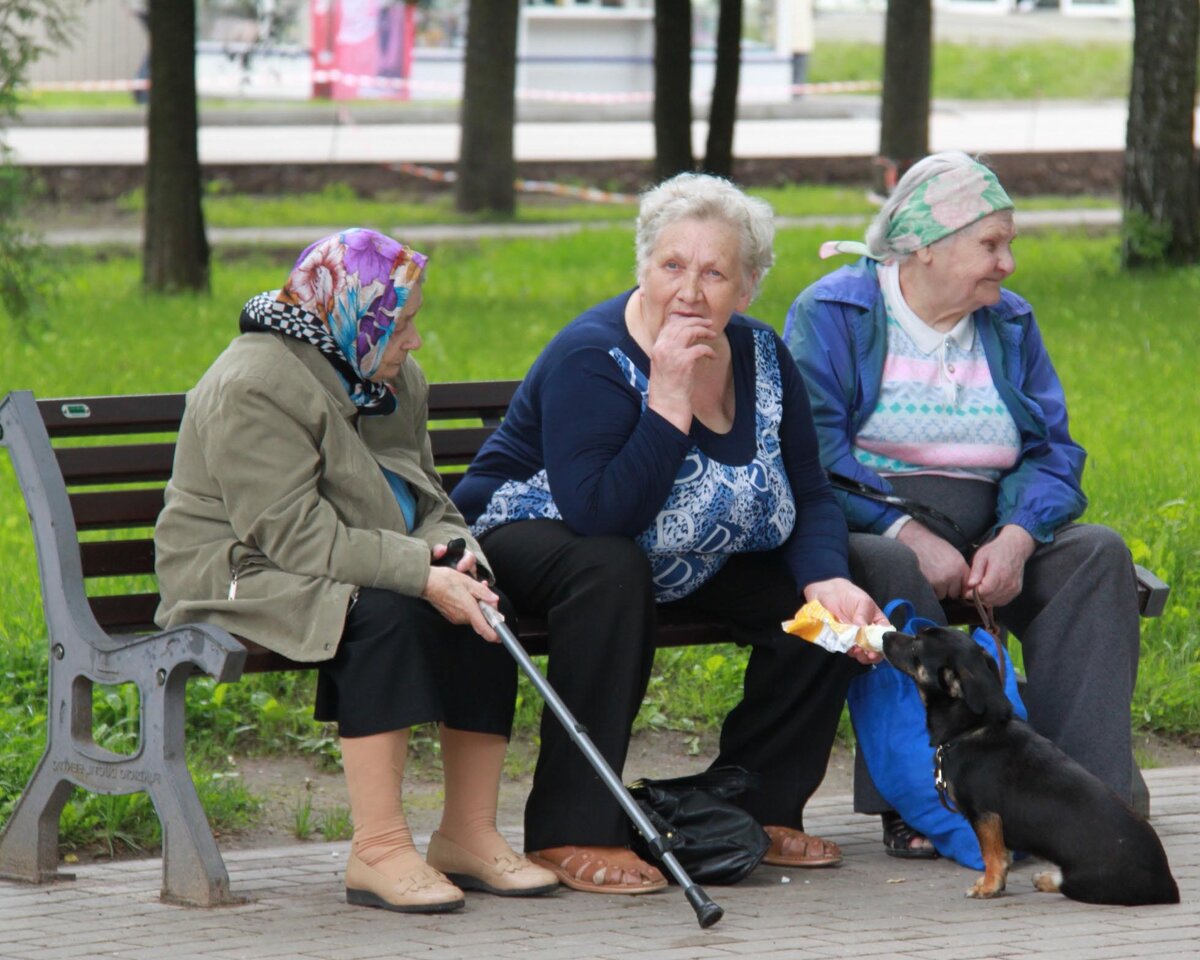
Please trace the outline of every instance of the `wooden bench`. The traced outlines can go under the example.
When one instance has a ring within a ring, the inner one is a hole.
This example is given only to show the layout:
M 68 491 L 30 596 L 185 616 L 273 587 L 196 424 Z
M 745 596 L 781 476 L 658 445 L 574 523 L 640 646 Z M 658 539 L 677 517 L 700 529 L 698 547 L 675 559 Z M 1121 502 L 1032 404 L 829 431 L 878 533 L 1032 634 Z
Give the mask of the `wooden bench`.
M 313 669 L 211 626 L 198 624 L 160 632 L 152 620 L 159 599 L 154 580 L 153 526 L 163 503 L 163 488 L 171 472 L 175 438 L 184 409 L 184 394 L 36 399 L 29 391 L 16 391 L 0 400 L 0 443 L 8 448 L 32 523 L 42 590 L 49 660 L 49 693 L 46 749 L 0 838 L 0 877 L 38 883 L 64 877 L 58 871 L 59 818 L 74 785 L 106 795 L 149 791 L 162 825 L 163 899 L 204 906 L 231 901 L 228 876 L 185 763 L 185 688 L 188 677 L 201 672 L 228 683 L 248 672 Z M 519 381 L 433 383 L 429 398 L 430 438 L 444 485 L 449 490 L 503 416 Z M 131 755 L 116 754 L 97 746 L 92 734 L 92 689 L 94 684 L 136 684 L 140 701 L 140 743 Z M 691 621 L 663 611 L 656 641 L 662 647 L 731 642 L 731 635 L 718 623 Z M 1139 596 L 1143 616 L 1160 615 L 1170 588 L 1139 567 Z M 532 654 L 546 651 L 546 623 L 522 616 L 518 636 Z M 129 577 L 141 578 L 146 588 L 114 593 L 111 585 Z M 952 622 L 973 623 L 975 611 L 963 606 L 948 611 Z

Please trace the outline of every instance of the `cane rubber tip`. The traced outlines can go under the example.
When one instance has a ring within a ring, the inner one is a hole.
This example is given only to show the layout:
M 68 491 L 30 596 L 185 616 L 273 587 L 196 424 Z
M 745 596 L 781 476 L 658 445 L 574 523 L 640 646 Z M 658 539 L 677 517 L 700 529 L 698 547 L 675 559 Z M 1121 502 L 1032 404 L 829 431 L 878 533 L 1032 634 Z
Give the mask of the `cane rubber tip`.
M 706 929 L 716 924 L 724 916 L 724 910 L 720 906 L 710 901 L 709 903 L 696 912 L 699 925 L 702 929 Z
M 710 927 L 718 922 L 724 915 L 723 908 L 711 900 L 700 887 L 694 885 L 685 889 L 685 895 L 695 911 L 698 922 L 702 929 Z

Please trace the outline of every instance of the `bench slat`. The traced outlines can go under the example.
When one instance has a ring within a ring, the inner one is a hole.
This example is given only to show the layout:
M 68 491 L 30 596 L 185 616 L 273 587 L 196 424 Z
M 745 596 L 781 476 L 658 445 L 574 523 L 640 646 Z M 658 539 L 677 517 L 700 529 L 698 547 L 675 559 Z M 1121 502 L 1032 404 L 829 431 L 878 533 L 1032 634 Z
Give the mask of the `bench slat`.
M 141 489 L 70 494 L 69 499 L 77 527 L 81 530 L 137 528 L 142 527 L 153 527 L 163 504 L 163 488 Z
M 153 619 L 159 600 L 158 594 L 127 594 L 118 596 L 90 597 L 89 603 L 97 620 L 104 629 L 113 634 L 151 632 L 158 630 Z M 664 610 L 659 619 L 656 646 L 662 648 L 733 642 L 727 627 L 713 622 L 700 624 Z M 293 661 L 243 638 L 238 637 L 248 651 L 245 672 L 262 672 L 291 669 L 311 669 L 313 664 Z M 520 642 L 531 655 L 541 655 L 547 652 L 547 623 L 540 618 L 526 617 L 519 621 L 518 629 Z
M 153 432 L 173 432 L 177 430 L 184 411 L 185 393 L 118 396 L 88 396 L 41 399 L 36 401 L 47 430 L 53 438 L 110 434 L 119 435 Z M 497 419 L 502 417 L 520 380 L 498 381 L 461 381 L 430 384 L 429 405 L 430 420 L 478 418 Z
M 75 485 L 146 482 L 165 482 L 171 476 L 175 446 L 172 442 L 119 446 L 57 448 L 55 452 L 66 483 L 70 486 Z M 430 432 L 431 445 L 436 465 L 466 465 L 471 461 L 481 445 L 495 430 L 491 427 L 434 428 Z
M 56 448 L 55 454 L 67 485 L 149 482 L 165 482 L 171 475 L 175 446 L 173 442 L 116 446 Z
M 184 393 L 167 394 L 64 398 L 38 400 L 37 404 L 51 438 L 110 434 L 125 435 L 129 434 L 177 431 L 184 409 Z
M 472 460 L 482 444 L 494 431 L 494 427 L 460 427 L 456 428 L 431 428 L 429 432 L 430 440 L 435 463 L 440 466 L 444 464 L 467 464 Z
M 429 415 L 431 419 L 466 419 L 472 417 L 481 417 L 487 420 L 502 418 L 515 390 L 521 384 L 519 380 L 501 381 L 466 381 L 435 383 L 430 384 L 429 399 Z
M 85 542 L 80 544 L 83 573 L 84 578 L 153 574 L 155 556 L 153 539 L 106 541 Z
M 88 603 L 99 625 L 109 633 L 115 635 L 154 632 L 158 629 L 154 621 L 154 616 L 159 600 L 158 594 L 127 594 L 123 595 L 88 597 Z

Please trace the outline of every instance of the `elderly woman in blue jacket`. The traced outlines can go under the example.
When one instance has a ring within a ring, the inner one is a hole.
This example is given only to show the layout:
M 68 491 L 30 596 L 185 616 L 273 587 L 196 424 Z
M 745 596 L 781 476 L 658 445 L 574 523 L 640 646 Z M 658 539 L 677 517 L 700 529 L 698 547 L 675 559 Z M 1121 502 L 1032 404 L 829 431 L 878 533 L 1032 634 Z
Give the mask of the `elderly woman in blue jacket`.
M 1076 523 L 1087 505 L 1080 483 L 1086 453 L 1069 435 L 1065 397 L 1029 303 L 1001 286 L 1015 270 L 1013 203 L 990 169 L 961 152 L 930 155 L 909 169 L 868 229 L 865 244 L 840 241 L 823 244 L 821 254 L 858 253 L 861 259 L 826 276 L 801 293 L 788 312 L 783 338 L 805 375 L 825 469 L 848 480 L 839 496 L 850 527 L 851 576 L 880 603 L 900 597 L 913 601 L 917 614 L 944 623 L 941 599 L 977 597 L 1021 640 L 1028 683 L 1024 698 L 1034 727 L 1128 800 L 1132 781 L 1130 706 L 1138 662 L 1139 630 L 1135 583 L 1128 551 L 1120 537 L 1106 527 Z M 937 856 L 931 845 L 890 811 L 861 763 L 856 773 L 855 810 L 883 815 L 885 848 L 895 856 Z M 951 522 L 931 519 L 923 507 L 932 507 Z

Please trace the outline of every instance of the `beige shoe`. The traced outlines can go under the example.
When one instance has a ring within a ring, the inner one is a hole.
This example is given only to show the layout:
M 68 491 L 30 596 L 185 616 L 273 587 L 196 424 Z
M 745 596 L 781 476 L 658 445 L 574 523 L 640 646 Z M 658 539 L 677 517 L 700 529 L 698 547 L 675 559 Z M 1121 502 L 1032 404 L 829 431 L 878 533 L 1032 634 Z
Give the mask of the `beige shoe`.
M 550 892 L 558 886 L 558 877 L 550 871 L 534 865 L 524 857 L 514 852 L 499 856 L 489 863 L 466 850 L 435 830 L 432 835 L 427 852 L 427 863 L 442 871 L 462 889 L 483 891 L 501 896 L 535 896 Z
M 363 862 L 352 852 L 347 863 L 345 879 L 347 904 L 372 907 L 406 913 L 436 913 L 453 911 L 463 907 L 465 901 L 462 891 L 437 870 L 425 864 L 397 879 L 388 878 Z

